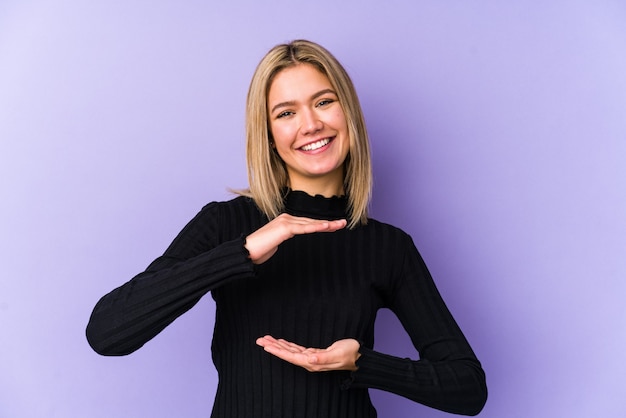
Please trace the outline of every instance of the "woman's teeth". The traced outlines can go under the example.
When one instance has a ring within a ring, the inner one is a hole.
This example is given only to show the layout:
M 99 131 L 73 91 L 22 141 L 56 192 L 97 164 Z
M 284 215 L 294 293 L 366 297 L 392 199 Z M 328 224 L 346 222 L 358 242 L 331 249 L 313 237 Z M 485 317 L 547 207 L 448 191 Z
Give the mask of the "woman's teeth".
M 308 144 L 300 148 L 304 151 L 312 151 L 320 148 L 326 145 L 330 142 L 330 138 L 326 138 L 310 144 Z

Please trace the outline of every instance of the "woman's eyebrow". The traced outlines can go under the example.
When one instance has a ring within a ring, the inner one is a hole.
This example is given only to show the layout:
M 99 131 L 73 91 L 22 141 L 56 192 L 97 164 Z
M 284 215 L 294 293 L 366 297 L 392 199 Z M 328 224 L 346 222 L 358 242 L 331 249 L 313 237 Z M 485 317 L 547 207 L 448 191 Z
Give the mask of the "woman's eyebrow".
M 295 101 L 285 101 L 287 102 L 282 102 L 275 105 L 271 110 L 270 114 L 273 114 L 276 109 L 283 107 L 288 107 L 293 106 L 295 105 Z
M 293 106 L 297 103 L 294 101 L 287 101 L 279 103 L 272 107 L 270 114 L 273 114 L 278 108 L 285 107 Z M 335 91 L 329 88 L 325 89 L 324 89 L 317 92 L 311 96 L 310 100 L 314 100 L 319 97 L 325 94 L 330 93 L 336 95 Z
M 313 100 L 325 94 L 330 93 L 336 95 L 336 92 L 333 90 L 329 88 L 328 88 L 320 91 L 311 96 L 311 100 Z

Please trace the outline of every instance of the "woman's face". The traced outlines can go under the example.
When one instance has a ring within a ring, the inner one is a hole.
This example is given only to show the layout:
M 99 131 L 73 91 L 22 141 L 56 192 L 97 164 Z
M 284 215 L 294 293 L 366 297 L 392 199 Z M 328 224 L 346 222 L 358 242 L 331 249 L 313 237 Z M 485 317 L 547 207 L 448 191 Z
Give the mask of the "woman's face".
M 310 64 L 300 64 L 284 69 L 276 75 L 270 87 L 268 95 L 268 105 L 269 123 L 275 149 L 286 165 L 290 187 L 295 190 L 303 190 L 310 194 L 335 195 L 343 193 L 343 165 L 349 151 L 349 138 L 345 116 L 342 108 L 328 78 Z

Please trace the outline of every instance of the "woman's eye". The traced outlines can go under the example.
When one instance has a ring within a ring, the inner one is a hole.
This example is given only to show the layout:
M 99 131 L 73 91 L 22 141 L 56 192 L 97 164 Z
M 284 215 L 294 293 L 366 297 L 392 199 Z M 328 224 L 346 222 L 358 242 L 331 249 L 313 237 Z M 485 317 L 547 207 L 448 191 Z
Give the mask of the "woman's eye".
M 322 107 L 334 102 L 334 100 L 332 99 L 324 99 L 317 103 L 318 108 L 319 107 Z
M 280 113 L 275 117 L 278 119 L 288 116 L 292 115 L 294 113 L 290 111 L 285 111 Z

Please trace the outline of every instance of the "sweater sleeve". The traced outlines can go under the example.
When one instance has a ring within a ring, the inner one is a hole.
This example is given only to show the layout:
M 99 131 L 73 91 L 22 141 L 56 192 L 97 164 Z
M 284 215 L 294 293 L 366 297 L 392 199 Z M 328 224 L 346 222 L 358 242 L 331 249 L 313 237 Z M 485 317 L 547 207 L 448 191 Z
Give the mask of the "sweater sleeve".
M 395 357 L 374 351 L 371 347 L 361 346 L 360 351 L 361 356 L 357 362 L 358 370 L 352 373 L 352 377 L 348 384 L 351 387 L 370 387 L 392 392 L 431 407 L 448 412 L 465 415 L 477 415 L 486 404 L 487 392 L 485 374 L 472 349 L 446 306 L 437 289 L 424 262 L 409 236 L 404 234 L 406 251 L 400 263 L 401 267 L 390 292 L 390 308 L 397 315 L 410 337 L 420 356 L 419 360 Z
M 219 210 L 217 202 L 208 205 L 182 230 L 163 255 L 150 264 L 146 270 L 104 296 L 97 303 L 91 315 L 86 331 L 87 341 L 96 352 L 103 355 L 126 355 L 136 351 L 181 315 L 192 307 L 208 292 L 230 281 L 254 276 L 254 268 L 245 246 L 244 236 L 220 242 L 219 231 Z

